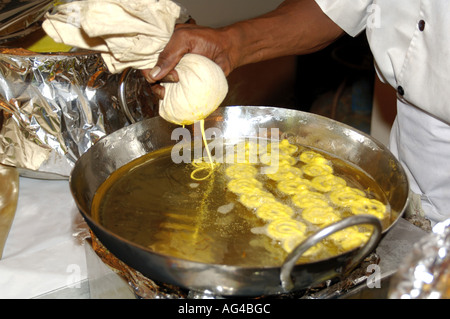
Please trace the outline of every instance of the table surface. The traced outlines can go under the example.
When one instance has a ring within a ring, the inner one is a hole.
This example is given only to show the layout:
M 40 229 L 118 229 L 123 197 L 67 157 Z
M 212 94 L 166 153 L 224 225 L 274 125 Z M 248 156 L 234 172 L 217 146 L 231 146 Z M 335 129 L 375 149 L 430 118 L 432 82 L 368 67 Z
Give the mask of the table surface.
M 0 262 L 0 298 L 32 298 L 87 280 L 85 249 L 82 241 L 76 236 L 78 228 L 85 223 L 77 210 L 69 189 L 68 180 L 44 180 L 21 177 L 19 181 L 19 197 L 16 213 L 4 249 L 3 256 Z

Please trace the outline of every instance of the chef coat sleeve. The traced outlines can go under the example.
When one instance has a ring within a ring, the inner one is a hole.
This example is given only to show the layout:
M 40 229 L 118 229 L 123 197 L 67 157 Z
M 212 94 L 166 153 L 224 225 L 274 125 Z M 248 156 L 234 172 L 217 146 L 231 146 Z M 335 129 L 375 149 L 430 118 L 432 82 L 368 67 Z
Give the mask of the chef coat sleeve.
M 376 5 L 373 5 L 373 0 L 315 0 L 316 2 L 325 14 L 338 25 L 348 34 L 352 36 L 355 36 L 365 29 L 369 17 L 374 18 L 378 14 Z

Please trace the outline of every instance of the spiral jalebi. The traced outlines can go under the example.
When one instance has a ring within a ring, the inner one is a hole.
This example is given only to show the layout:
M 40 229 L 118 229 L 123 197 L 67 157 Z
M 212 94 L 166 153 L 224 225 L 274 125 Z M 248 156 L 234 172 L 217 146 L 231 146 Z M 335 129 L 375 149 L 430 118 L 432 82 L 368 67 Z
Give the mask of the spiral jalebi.
M 211 162 L 209 158 L 200 158 L 192 161 L 191 165 L 194 167 L 194 170 L 192 171 L 190 176 L 192 180 L 200 181 L 204 180 L 208 178 L 213 174 L 214 170 L 218 168 L 221 164 L 217 162 Z M 199 176 L 199 172 L 204 172 L 202 171 L 207 171 L 207 172 L 204 176 L 200 177 Z
M 248 164 L 233 164 L 235 165 L 231 165 L 226 169 L 225 173 L 228 177 L 233 179 L 248 178 L 254 178 L 257 174 L 257 168 L 252 165 Z
M 293 219 L 281 218 L 272 221 L 268 224 L 267 228 L 267 232 L 269 236 L 276 240 L 284 240 L 287 238 L 298 236 L 304 236 L 307 226 L 303 223 Z
M 250 194 L 260 190 L 263 186 L 261 182 L 258 180 L 254 178 L 241 178 L 239 179 L 233 179 L 227 184 L 228 190 L 236 194 Z
M 256 189 L 250 193 L 243 194 L 239 197 L 239 201 L 245 206 L 250 209 L 254 209 L 258 208 L 267 203 L 269 203 L 272 205 L 278 203 L 274 195 L 269 192 L 267 192 L 263 190 Z
M 312 176 L 318 176 L 329 175 L 333 173 L 333 168 L 329 165 L 325 164 L 309 163 L 311 164 L 307 164 L 302 167 L 302 171 L 307 175 Z
M 284 180 L 301 178 L 303 175 L 302 171 L 300 168 L 286 165 L 287 166 L 280 166 L 274 171 L 270 171 L 267 175 L 269 178 L 275 181 L 280 181 Z
M 298 147 L 297 146 L 290 143 L 289 142 L 287 139 L 284 139 L 279 142 L 279 152 L 286 154 L 292 155 L 298 151 Z
M 293 178 L 291 179 L 281 180 L 277 185 L 277 189 L 284 193 L 285 194 L 289 195 L 293 195 L 301 192 L 307 190 L 311 189 L 311 185 L 310 181 L 305 179 L 299 178 Z
M 328 165 L 328 160 L 320 154 L 316 152 L 311 150 L 306 150 L 308 151 L 303 151 L 300 155 L 299 159 L 303 162 L 307 164 L 309 164 L 313 163 L 319 165 Z
M 335 212 L 333 208 L 329 206 L 327 207 L 319 207 L 311 207 L 303 209 L 302 215 L 303 219 L 312 223 L 316 225 L 322 226 L 322 227 L 341 220 L 341 217 Z
M 282 243 L 282 246 L 285 251 L 289 253 L 291 252 L 300 244 L 306 239 L 306 237 L 301 235 L 297 235 L 299 236 L 294 236 L 290 238 L 286 238 Z M 324 245 L 320 242 L 315 245 L 311 247 L 302 254 L 302 257 L 309 257 L 313 255 L 317 255 L 319 253 L 324 249 Z
M 330 235 L 329 238 L 333 241 L 340 247 L 345 250 L 353 249 L 361 245 L 367 241 L 370 236 L 370 231 L 361 231 L 355 226 L 349 227 L 339 231 Z
M 349 206 L 355 201 L 361 198 L 361 197 L 365 197 L 365 193 L 361 190 L 354 188 L 346 186 L 335 190 L 330 193 L 329 196 L 331 202 L 338 206 L 344 207 L 348 207 Z
M 311 182 L 312 187 L 313 187 L 317 190 L 325 193 L 328 192 L 344 187 L 347 185 L 345 180 L 344 179 L 334 175 L 330 174 L 326 174 L 326 175 L 317 176 L 312 179 Z
M 303 208 L 303 209 L 311 207 L 327 207 L 329 206 L 328 201 L 326 196 L 321 193 L 313 191 L 303 191 L 296 194 L 292 197 L 292 201 L 296 207 Z
M 380 219 L 384 219 L 386 212 L 386 206 L 378 200 L 361 197 L 361 198 L 357 200 L 352 202 L 350 207 L 353 214 L 359 215 L 360 214 L 369 214 L 374 216 Z
M 266 221 L 271 221 L 281 219 L 289 219 L 294 213 L 294 211 L 290 207 L 279 202 L 272 202 L 268 203 L 265 203 L 260 206 L 256 211 L 256 215 L 260 218 Z

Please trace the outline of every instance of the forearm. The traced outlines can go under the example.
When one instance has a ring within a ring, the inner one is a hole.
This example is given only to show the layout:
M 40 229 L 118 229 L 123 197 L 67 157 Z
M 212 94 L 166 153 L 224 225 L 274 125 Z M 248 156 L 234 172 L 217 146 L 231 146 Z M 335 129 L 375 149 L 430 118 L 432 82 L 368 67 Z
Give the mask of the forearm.
M 287 0 L 281 4 L 278 8 L 271 12 L 256 18 L 239 22 L 224 28 L 224 32 L 228 33 L 233 41 L 229 49 L 233 66 L 233 69 L 243 65 L 288 55 L 298 55 L 305 54 L 317 51 L 325 47 L 334 41 L 343 34 L 343 30 L 339 28 L 336 24 L 325 15 L 315 1 L 311 0 Z

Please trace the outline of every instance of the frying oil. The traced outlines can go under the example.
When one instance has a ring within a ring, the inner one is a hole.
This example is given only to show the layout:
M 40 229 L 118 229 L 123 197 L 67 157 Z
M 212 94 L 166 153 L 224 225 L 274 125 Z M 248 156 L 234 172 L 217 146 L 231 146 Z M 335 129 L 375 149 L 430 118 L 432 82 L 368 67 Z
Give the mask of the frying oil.
M 171 157 L 171 146 L 148 154 L 128 164 L 114 172 L 99 188 L 93 200 L 92 215 L 106 228 L 119 236 L 160 254 L 199 262 L 240 266 L 280 266 L 288 254 L 279 244 L 257 229 L 263 229 L 265 222 L 256 216 L 254 212 L 241 204 L 238 197 L 227 189 L 228 178 L 225 174 L 227 163 L 216 166 L 213 172 L 207 179 L 198 181 L 191 178 L 193 167 L 190 163 L 175 164 Z M 386 197 L 375 181 L 358 167 L 325 153 L 320 153 L 332 162 L 334 175 L 344 178 L 349 186 L 363 190 L 368 196 L 388 205 Z M 302 211 L 290 202 L 290 198 L 278 191 L 274 182 L 261 173 L 257 177 L 263 184 L 265 188 L 276 196 L 278 200 L 290 206 L 297 212 Z M 302 257 L 298 262 L 306 262 L 328 257 L 343 252 L 334 244 L 324 239 L 325 250 L 318 256 Z M 317 231 L 317 226 L 309 225 L 308 232 Z M 311 148 L 297 145 L 303 151 Z M 302 167 L 300 162 L 294 166 Z

